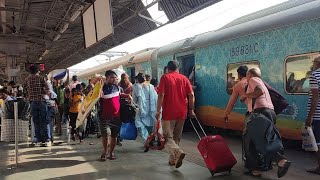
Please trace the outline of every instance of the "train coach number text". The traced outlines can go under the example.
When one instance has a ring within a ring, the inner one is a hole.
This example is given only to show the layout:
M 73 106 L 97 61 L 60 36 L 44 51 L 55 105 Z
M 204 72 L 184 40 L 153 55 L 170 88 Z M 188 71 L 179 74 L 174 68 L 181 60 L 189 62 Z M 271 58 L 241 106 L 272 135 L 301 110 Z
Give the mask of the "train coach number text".
M 241 46 L 234 47 L 230 49 L 230 55 L 231 57 L 244 55 L 251 54 L 259 52 L 259 44 L 257 43 L 253 44 L 249 44 Z

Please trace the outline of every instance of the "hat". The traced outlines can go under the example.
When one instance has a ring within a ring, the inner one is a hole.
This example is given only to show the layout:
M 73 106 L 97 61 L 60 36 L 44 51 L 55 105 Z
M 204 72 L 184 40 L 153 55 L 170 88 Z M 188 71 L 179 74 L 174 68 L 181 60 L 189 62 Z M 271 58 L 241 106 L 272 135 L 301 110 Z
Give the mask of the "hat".
M 243 76 L 246 76 L 248 69 L 248 67 L 246 66 L 240 66 L 237 70 L 238 73 Z

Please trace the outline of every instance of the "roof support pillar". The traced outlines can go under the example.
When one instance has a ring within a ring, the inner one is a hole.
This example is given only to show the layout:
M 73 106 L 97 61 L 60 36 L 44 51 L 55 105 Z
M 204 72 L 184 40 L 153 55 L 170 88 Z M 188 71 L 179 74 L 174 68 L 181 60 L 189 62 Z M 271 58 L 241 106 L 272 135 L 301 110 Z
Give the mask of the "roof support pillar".
M 0 14 L 2 26 L 2 31 L 4 35 L 6 32 L 6 25 L 3 23 L 6 23 L 6 12 L 4 11 L 0 11 Z M 4 8 L 5 6 L 5 0 L 0 0 L 0 8 Z

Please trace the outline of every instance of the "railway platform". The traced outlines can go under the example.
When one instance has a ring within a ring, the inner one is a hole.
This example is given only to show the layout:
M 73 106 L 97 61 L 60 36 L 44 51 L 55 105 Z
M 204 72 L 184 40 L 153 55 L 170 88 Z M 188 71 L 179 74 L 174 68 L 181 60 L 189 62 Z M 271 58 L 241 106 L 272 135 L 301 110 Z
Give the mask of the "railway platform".
M 168 154 L 164 151 L 150 151 L 144 154 L 142 144 L 138 141 L 123 141 L 123 146 L 116 146 L 117 159 L 113 161 L 108 160 L 104 162 L 99 161 L 101 149 L 100 139 L 93 135 L 85 139 L 84 143 L 80 145 L 76 142 L 67 143 L 66 137 L 56 138 L 52 147 L 31 147 L 27 144 L 21 144 L 19 152 L 19 166 L 15 168 L 14 149 L 14 144 L 0 142 L 0 180 L 16 180 L 20 179 L 29 180 L 51 180 L 55 179 L 66 180 L 121 180 L 125 179 L 142 180 L 146 180 L 150 179 L 157 180 L 205 180 L 214 179 L 218 180 L 222 179 L 229 180 L 250 180 L 255 178 L 242 175 L 244 170 L 241 158 L 241 142 L 239 137 L 225 136 L 230 147 L 238 161 L 237 165 L 233 168 L 231 175 L 219 175 L 212 177 L 210 173 L 207 169 L 196 147 L 197 143 L 196 136 L 192 133 L 184 133 L 181 145 L 187 155 L 182 166 L 178 169 L 168 166 Z M 319 179 L 319 176 L 309 174 L 305 172 L 305 168 L 311 167 L 313 163 L 309 154 L 295 150 L 287 150 L 286 155 L 293 163 L 287 175 L 280 179 L 295 180 L 299 180 L 303 179 L 314 180 Z M 262 179 L 277 179 L 276 174 L 277 167 L 274 170 L 264 173 Z

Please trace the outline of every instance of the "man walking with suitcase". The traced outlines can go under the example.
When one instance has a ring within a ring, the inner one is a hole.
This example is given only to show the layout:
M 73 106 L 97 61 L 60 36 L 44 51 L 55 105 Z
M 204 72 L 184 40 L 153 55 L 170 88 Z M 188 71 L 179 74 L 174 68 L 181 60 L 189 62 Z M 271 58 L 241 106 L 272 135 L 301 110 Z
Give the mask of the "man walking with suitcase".
M 156 119 L 159 120 L 162 107 L 162 125 L 164 136 L 166 140 L 166 147 L 170 151 L 169 165 L 178 168 L 182 165 L 182 162 L 186 154 L 181 150 L 179 146 L 180 138 L 182 133 L 185 120 L 187 116 L 187 107 L 189 107 L 189 115 L 192 117 L 195 117 L 194 108 L 194 95 L 191 84 L 187 77 L 178 73 L 178 61 L 170 61 L 167 66 L 168 68 L 168 73 L 163 75 L 160 80 L 158 91 L 158 95 L 157 110 Z M 187 103 L 189 99 L 189 106 Z

